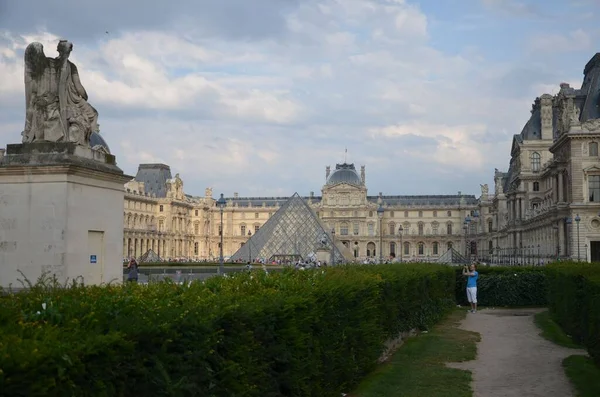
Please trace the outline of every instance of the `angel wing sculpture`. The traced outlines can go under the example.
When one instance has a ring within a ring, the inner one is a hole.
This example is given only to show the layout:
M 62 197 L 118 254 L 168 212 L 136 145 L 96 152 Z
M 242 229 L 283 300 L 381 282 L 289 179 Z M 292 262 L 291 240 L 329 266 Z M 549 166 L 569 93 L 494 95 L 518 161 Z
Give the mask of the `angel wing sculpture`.
M 46 57 L 41 43 L 35 42 L 28 45 L 24 55 L 25 67 L 26 119 L 23 133 L 23 143 L 40 141 L 61 142 L 73 142 L 88 147 L 91 134 L 98 131 L 97 117 L 98 113 L 87 101 L 87 93 L 81 83 L 76 65 L 68 60 L 73 48 L 73 44 L 65 40 L 60 40 L 57 48 L 59 56 L 55 58 Z

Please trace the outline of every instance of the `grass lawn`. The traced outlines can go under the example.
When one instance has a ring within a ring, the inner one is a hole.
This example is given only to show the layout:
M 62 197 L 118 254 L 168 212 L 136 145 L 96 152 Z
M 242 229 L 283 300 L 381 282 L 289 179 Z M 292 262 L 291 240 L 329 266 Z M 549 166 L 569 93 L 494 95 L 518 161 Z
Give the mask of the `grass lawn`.
M 458 323 L 467 315 L 464 309 L 453 311 L 448 317 L 429 332 L 408 339 L 392 357 L 389 361 L 381 366 L 365 378 L 354 392 L 349 395 L 355 397 L 393 397 L 397 396 L 434 397 L 438 396 L 471 397 L 473 392 L 470 385 L 472 378 L 470 371 L 449 368 L 445 367 L 445 362 L 457 362 L 473 360 L 476 355 L 476 342 L 481 339 L 478 333 L 457 329 Z
M 596 397 L 600 396 L 600 368 L 588 357 L 577 355 L 572 355 L 563 360 L 563 366 L 568 377 L 575 388 L 578 397 Z
M 577 393 L 577 397 L 596 397 L 600 396 L 600 368 L 588 357 L 580 355 L 573 355 L 564 359 L 562 364 L 566 374 Z M 569 336 L 565 334 L 561 327 L 553 321 L 552 317 L 547 310 L 536 315 L 534 319 L 535 324 L 542 330 L 540 335 L 558 345 L 570 348 L 583 348 L 582 346 L 574 342 Z
M 573 341 L 569 336 L 565 334 L 561 327 L 556 323 L 555 323 L 548 310 L 535 315 L 534 320 L 535 324 L 542 332 L 539 334 L 546 339 L 558 345 L 569 348 L 582 348 L 582 346 Z

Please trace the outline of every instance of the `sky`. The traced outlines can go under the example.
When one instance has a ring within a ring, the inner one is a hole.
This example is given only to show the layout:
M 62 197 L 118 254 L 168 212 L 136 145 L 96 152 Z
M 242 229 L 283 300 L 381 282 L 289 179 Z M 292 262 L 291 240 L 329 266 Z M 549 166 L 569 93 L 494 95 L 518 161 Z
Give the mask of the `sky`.
M 319 194 L 325 180 L 325 166 L 347 161 L 366 168 L 368 194 L 480 194 L 480 184 L 488 183 L 493 193 L 493 169 L 508 169 L 512 136 L 519 133 L 528 119 L 533 101 L 544 93 L 555 94 L 563 81 L 580 88 L 584 65 L 600 48 L 598 19 L 600 2 L 593 0 L 322 0 L 100 0 L 0 0 L 0 145 L 20 142 L 24 123 L 23 52 L 29 42 L 42 42 L 46 56 L 55 57 L 58 39 L 69 39 L 74 45 L 72 56 L 92 105 L 99 111 L 100 131 L 124 172 L 134 176 L 140 163 L 166 163 L 183 178 L 185 193 L 202 196 L 206 187 L 212 187 L 215 195 L 276 196 Z

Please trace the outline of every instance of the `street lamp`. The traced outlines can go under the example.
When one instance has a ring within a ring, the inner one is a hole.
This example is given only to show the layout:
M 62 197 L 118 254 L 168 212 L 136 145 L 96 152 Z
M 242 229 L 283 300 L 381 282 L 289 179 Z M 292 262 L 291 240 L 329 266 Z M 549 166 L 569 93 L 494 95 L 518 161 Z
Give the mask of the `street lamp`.
M 398 229 L 398 231 L 400 238 L 400 248 L 399 246 L 400 254 L 400 263 L 402 263 L 403 259 L 402 257 L 403 253 L 403 246 L 402 239 L 403 227 L 401 224 Z
M 383 248 L 383 240 L 382 238 L 383 234 L 382 225 L 382 221 L 384 213 L 384 209 L 382 205 L 380 204 L 379 208 L 377 210 L 377 214 L 379 218 L 379 233 L 380 237 L 379 260 L 379 264 L 383 264 L 383 258 L 382 254 Z
M 578 263 L 580 260 L 580 240 L 579 235 L 580 237 L 579 230 L 579 224 L 581 220 L 581 219 L 578 214 L 577 214 L 575 218 L 575 221 L 577 225 L 577 257 Z
M 558 221 L 557 224 L 552 226 L 552 227 L 556 232 L 556 260 L 558 261 L 560 253 L 560 247 L 559 234 L 559 230 Z
M 217 205 L 219 206 L 220 210 L 220 259 L 219 272 L 222 276 L 224 274 L 223 251 L 223 211 L 226 204 L 226 200 L 224 198 L 222 192 L 220 196 L 220 197 L 217 201 Z
M 249 250 L 249 255 L 248 259 L 249 263 L 250 263 L 254 262 L 252 261 L 251 250 L 250 239 L 252 235 L 252 234 L 251 230 L 248 230 L 248 242 L 247 242 Z
M 330 258 L 330 266 L 334 266 L 335 264 L 335 227 L 333 227 L 331 231 L 332 240 L 332 244 Z

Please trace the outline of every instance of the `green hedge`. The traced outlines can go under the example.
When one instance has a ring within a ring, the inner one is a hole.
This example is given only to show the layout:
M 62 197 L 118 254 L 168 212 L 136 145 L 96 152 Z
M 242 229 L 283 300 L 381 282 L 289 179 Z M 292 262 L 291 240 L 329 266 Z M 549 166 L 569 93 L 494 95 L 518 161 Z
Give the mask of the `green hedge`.
M 383 342 L 401 331 L 430 327 L 454 306 L 454 269 L 439 265 L 408 265 L 356 266 L 265 274 L 259 271 L 182 285 L 172 283 L 95 287 L 74 286 L 66 289 L 39 285 L 24 293 L 3 296 L 0 300 L 0 396 L 64 396 L 77 395 L 110 396 L 337 396 L 350 389 L 363 375 L 372 370 L 383 349 Z
M 498 267 L 478 266 L 477 271 L 479 272 L 477 297 L 479 305 L 499 307 L 543 306 L 547 305 L 547 287 L 546 272 L 544 267 Z M 462 267 L 456 267 L 456 300 L 458 304 L 468 305 L 466 294 L 466 277 L 462 275 Z
M 561 262 L 553 264 L 548 267 L 549 291 L 549 310 L 553 317 L 561 326 L 575 340 L 587 347 L 590 354 L 598 365 L 600 365 L 600 264 L 594 263 Z

